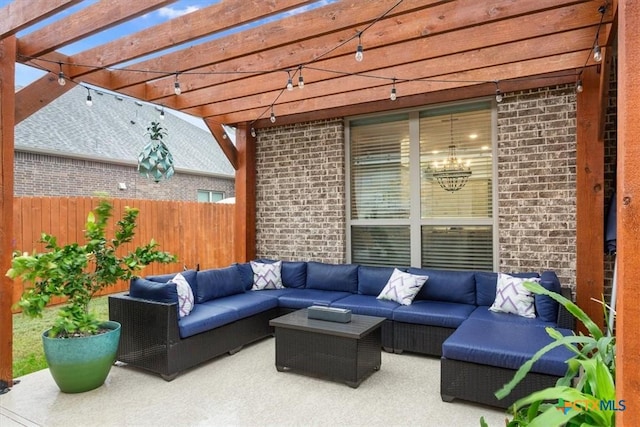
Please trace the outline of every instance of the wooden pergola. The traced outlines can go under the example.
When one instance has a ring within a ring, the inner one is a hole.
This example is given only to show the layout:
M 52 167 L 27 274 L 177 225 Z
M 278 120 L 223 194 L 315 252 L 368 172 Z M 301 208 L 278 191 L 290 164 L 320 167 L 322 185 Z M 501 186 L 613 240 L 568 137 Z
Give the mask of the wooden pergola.
M 237 262 L 255 256 L 255 133 L 265 127 L 418 106 L 559 84 L 582 83 L 577 105 L 577 303 L 595 318 L 601 313 L 601 306 L 590 301 L 603 293 L 604 120 L 609 66 L 613 49 L 618 53 L 618 310 L 617 331 L 618 347 L 617 396 L 627 402 L 626 411 L 616 414 L 619 425 L 636 425 L 640 419 L 640 338 L 640 307 L 633 302 L 640 289 L 640 260 L 633 256 L 640 247 L 640 219 L 634 196 L 640 196 L 640 175 L 635 172 L 640 154 L 638 105 L 640 97 L 640 3 L 634 0 L 376 0 L 319 2 L 312 0 L 223 0 L 212 5 L 69 56 L 58 49 L 173 3 L 169 0 L 100 0 L 32 31 L 26 31 L 52 16 L 84 2 L 80 0 L 16 0 L 0 10 L 0 156 L 2 163 L 0 213 L 0 271 L 8 270 L 12 250 L 14 126 L 77 84 L 106 89 L 203 118 L 236 170 Z M 0 381 L 10 385 L 12 340 L 11 315 L 12 282 L 3 276 L 0 288 Z M 33 66 L 49 73 L 15 93 L 15 63 Z M 237 127 L 235 146 L 225 135 L 224 124 Z M 295 86 L 302 76 L 304 89 L 286 90 L 289 78 Z M 593 62 L 594 45 L 601 47 L 602 63 Z M 364 61 L 354 60 L 357 44 L 363 45 Z M 390 88 L 397 88 L 398 100 L 389 101 Z M 59 86 L 60 72 L 67 83 Z M 278 121 L 270 122 L 272 112 Z

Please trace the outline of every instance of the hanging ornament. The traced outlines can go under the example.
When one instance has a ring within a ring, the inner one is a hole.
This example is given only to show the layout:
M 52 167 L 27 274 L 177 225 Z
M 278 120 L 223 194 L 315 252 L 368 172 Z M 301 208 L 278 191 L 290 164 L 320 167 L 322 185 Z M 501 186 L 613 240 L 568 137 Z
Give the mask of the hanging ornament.
M 138 172 L 149 179 L 153 179 L 156 183 L 162 180 L 171 178 L 174 174 L 174 164 L 173 157 L 168 148 L 163 141 L 163 138 L 167 136 L 166 131 L 162 128 L 158 122 L 151 122 L 151 124 L 147 129 L 147 134 L 150 138 L 150 142 L 146 144 L 142 151 L 138 157 Z

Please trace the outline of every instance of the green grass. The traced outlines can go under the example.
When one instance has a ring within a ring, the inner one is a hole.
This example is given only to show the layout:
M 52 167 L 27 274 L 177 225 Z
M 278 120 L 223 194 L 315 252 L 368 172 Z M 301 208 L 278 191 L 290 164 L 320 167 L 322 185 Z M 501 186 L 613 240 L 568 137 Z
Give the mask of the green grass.
M 32 319 L 20 313 L 13 315 L 13 377 L 16 378 L 48 367 L 43 352 L 41 334 L 52 326 L 58 307 L 54 306 L 45 309 L 42 318 Z M 99 319 L 108 319 L 108 296 L 103 296 L 94 298 L 91 303 L 90 309 L 94 311 Z

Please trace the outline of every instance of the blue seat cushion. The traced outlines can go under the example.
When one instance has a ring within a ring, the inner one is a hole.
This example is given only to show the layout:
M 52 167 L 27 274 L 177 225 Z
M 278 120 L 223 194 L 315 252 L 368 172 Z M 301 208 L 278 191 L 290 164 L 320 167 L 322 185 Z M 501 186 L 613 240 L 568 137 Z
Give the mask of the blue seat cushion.
M 239 319 L 238 311 L 232 308 L 224 306 L 212 304 L 209 302 L 199 304 L 195 304 L 193 309 L 189 315 L 181 318 L 178 323 L 180 338 L 186 338 L 233 322 Z
M 543 321 L 540 317 L 532 318 L 527 318 L 516 314 L 496 312 L 490 311 L 488 306 L 479 306 L 469 315 L 469 319 L 483 320 L 507 322 L 544 327 L 548 326 L 555 327 L 557 322 L 551 322 Z
M 392 267 L 359 266 L 358 271 L 358 294 L 367 295 L 378 296 L 381 292 L 387 283 L 395 268 Z M 405 268 L 400 270 L 405 271 Z
M 393 310 L 401 305 L 392 301 L 378 300 L 375 296 L 367 295 L 349 295 L 349 296 L 342 298 L 331 303 L 331 307 L 347 309 L 351 310 L 353 314 L 357 314 L 381 317 L 392 319 Z
M 441 301 L 476 305 L 476 294 L 475 275 L 473 271 L 457 271 L 426 269 L 409 268 L 408 273 L 429 277 L 425 284 L 416 296 L 415 300 L 424 300 Z
M 180 272 L 187 281 L 191 288 L 195 297 L 197 290 L 197 270 L 185 270 Z M 154 275 L 145 277 L 145 279 L 156 282 L 165 283 L 170 281 L 174 278 L 177 273 L 169 273 L 171 274 Z
M 153 281 L 141 278 L 135 278 L 130 281 L 130 285 L 129 294 L 131 297 L 144 299 L 164 303 L 178 303 L 178 297 L 176 284 L 168 281 L 164 282 Z
M 475 305 L 463 304 L 438 301 L 415 301 L 407 306 L 400 306 L 393 311 L 393 321 L 451 328 L 456 328 L 466 320 L 476 307 Z
M 544 328 L 509 322 L 498 322 L 474 319 L 465 322 L 443 343 L 442 352 L 444 358 L 516 370 L 534 355 L 540 349 L 553 341 Z M 573 356 L 572 352 L 563 347 L 558 347 L 545 354 L 542 358 L 533 365 L 532 372 L 558 376 L 564 376 L 567 369 L 566 361 Z M 556 328 L 564 335 L 572 335 L 571 330 Z
M 197 285 L 196 302 L 200 303 L 215 299 L 245 292 L 245 289 L 240 274 L 235 266 L 231 266 L 226 268 L 202 270 L 197 272 Z
M 309 261 L 307 264 L 306 289 L 313 289 L 357 293 L 358 289 L 358 265 L 348 264 L 329 264 Z
M 273 308 L 278 307 L 278 299 L 258 292 L 245 292 L 245 293 L 233 295 L 208 301 L 209 306 L 220 306 L 235 309 L 240 319 L 248 317 L 268 310 Z
M 315 304 L 329 306 L 332 302 L 350 295 L 348 292 L 328 291 L 313 289 L 290 289 L 290 291 L 284 293 L 278 298 L 280 307 L 298 309 L 308 307 Z

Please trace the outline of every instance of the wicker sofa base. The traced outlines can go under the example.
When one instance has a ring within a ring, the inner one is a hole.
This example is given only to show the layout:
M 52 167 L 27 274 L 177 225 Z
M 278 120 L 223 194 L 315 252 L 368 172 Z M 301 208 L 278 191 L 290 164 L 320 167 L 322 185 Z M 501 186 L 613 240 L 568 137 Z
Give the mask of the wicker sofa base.
M 167 381 L 173 380 L 179 373 L 225 353 L 233 354 L 243 346 L 257 340 L 273 335 L 273 328 L 269 326 L 269 321 L 279 315 L 279 310 L 275 308 L 216 328 L 184 339 L 179 336 L 176 305 L 153 302 L 131 298 L 123 294 L 109 296 L 109 315 L 111 320 L 118 321 L 122 326 L 121 337 L 116 360 L 159 374 Z
M 502 400 L 496 398 L 494 393 L 513 378 L 516 370 L 478 364 L 469 362 L 447 359 L 443 357 L 441 361 L 441 384 L 440 391 L 442 400 L 448 402 L 456 398 L 506 409 L 517 400 L 537 391 L 554 386 L 560 377 L 544 374 L 529 372 L 526 376 L 514 389 L 509 395 Z
M 401 322 L 393 322 L 393 348 L 396 353 L 401 353 L 405 351 L 437 356 L 442 356 L 442 344 L 456 329 L 450 328 L 418 324 L 413 324 Z

